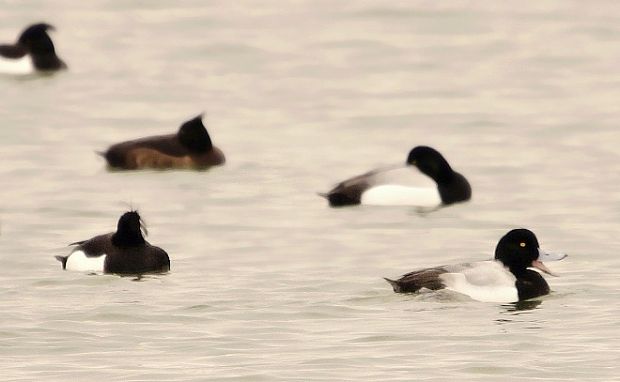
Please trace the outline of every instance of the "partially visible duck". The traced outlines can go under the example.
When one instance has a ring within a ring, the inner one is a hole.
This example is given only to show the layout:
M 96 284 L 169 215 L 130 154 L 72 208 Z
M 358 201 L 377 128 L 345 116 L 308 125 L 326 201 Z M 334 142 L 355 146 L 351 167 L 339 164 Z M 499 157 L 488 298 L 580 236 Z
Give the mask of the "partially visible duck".
M 16 43 L 0 45 L 0 73 L 7 74 L 30 74 L 36 72 L 48 72 L 55 71 L 67 68 L 67 66 L 56 54 L 54 45 L 47 31 L 54 30 L 54 26 L 44 23 L 39 23 L 27 27 L 21 34 Z
M 225 157 L 222 151 L 213 145 L 210 137 L 202 121 L 202 114 L 182 124 L 177 133 L 166 135 L 147 137 L 115 144 L 108 149 L 103 155 L 111 168 L 128 170 L 143 169 L 206 169 L 213 166 L 225 164 Z
M 542 261 L 552 261 L 564 259 L 566 254 L 551 254 L 540 249 L 538 241 L 534 233 L 526 229 L 515 229 L 510 231 L 500 239 L 496 247 L 494 260 L 467 263 L 422 269 L 408 273 L 397 280 L 386 279 L 397 293 L 410 293 L 417 292 L 424 288 L 430 290 L 448 289 L 468 296 L 475 300 L 491 302 L 515 302 L 545 295 L 550 292 L 549 286 L 541 274 L 529 268 L 534 268 L 551 275 L 553 274 Z
M 162 249 L 147 243 L 142 234 L 142 230 L 146 231 L 142 223 L 140 216 L 137 211 L 131 211 L 123 214 L 118 221 L 116 232 L 99 235 L 87 240 L 70 244 L 78 246 L 67 256 L 55 256 L 62 263 L 63 269 L 76 271 L 112 273 L 119 274 L 135 274 L 167 272 L 170 268 L 170 261 L 167 253 Z
M 471 198 L 471 188 L 469 183 L 463 175 L 453 170 L 443 156 L 435 149 L 425 146 L 418 146 L 410 150 L 405 166 L 412 166 L 434 181 L 437 187 L 425 188 L 414 187 L 398 184 L 385 184 L 383 178 L 386 172 L 403 166 L 400 166 L 374 170 L 346 180 L 338 184 L 330 191 L 322 195 L 329 201 L 330 206 L 335 207 L 364 204 L 369 205 L 407 205 L 430 208 L 466 201 Z

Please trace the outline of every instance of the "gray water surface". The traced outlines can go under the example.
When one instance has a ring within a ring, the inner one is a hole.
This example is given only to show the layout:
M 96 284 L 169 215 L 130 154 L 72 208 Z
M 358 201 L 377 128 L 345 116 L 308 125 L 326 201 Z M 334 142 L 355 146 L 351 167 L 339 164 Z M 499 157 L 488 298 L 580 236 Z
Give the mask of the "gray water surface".
M 619 281 L 620 173 L 618 121 L 620 117 L 620 5 L 615 1 L 504 1 L 297 1 L 293 2 L 0 0 L 0 41 L 11 42 L 25 25 L 42 19 L 58 27 L 52 36 L 70 71 L 53 76 L 29 78 L 0 77 L 0 374 L 5 381 L 237 381 L 508 381 L 543 380 L 620 381 Z M 506 305 L 478 302 L 449 294 L 395 295 L 383 280 L 420 267 L 490 258 L 498 238 L 515 226 L 534 230 L 545 248 L 570 254 L 566 260 L 548 265 L 561 277 L 546 277 L 554 293 L 531 303 Z M 328 190 L 335 182 L 377 166 L 404 162 L 409 149 L 421 143 L 435 147 L 473 184 L 473 201 L 423 216 L 408 208 L 329 208 L 315 192 Z M 67 244 L 113 230 L 122 211 L 137 207 L 148 224 L 150 241 L 171 255 L 172 271 L 166 275 L 131 278 L 63 272 L 53 256 L 68 254 Z M 227 165 L 204 172 L 109 172 L 95 152 L 124 139 L 174 132 L 181 123 L 203 111 L 212 139 L 227 154 Z

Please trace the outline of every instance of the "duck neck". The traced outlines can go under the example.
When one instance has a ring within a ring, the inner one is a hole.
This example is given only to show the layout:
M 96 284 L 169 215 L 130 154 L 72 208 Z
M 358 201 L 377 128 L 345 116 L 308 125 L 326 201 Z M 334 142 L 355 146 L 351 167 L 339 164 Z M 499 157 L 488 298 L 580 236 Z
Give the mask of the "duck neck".
M 140 232 L 137 233 L 133 232 L 116 231 L 112 236 L 112 242 L 115 246 L 120 247 L 130 247 L 144 245 L 145 241 Z
M 448 165 L 448 167 L 439 173 L 434 179 L 438 185 L 447 185 L 451 183 L 453 181 L 454 177 L 454 172 Z
M 509 271 L 516 277 L 518 278 L 522 277 L 527 274 L 528 270 L 527 268 L 512 266 L 514 267 L 509 267 Z
M 442 158 L 438 163 L 428 164 L 423 164 L 418 166 L 419 170 L 431 178 L 439 185 L 447 185 L 453 180 L 454 176 L 454 172 L 449 164 Z

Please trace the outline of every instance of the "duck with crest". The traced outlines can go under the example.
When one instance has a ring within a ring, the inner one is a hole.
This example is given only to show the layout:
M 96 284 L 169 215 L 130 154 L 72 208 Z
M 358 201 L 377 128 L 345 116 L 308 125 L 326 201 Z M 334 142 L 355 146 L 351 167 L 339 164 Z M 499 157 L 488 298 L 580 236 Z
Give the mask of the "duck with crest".
M 38 72 L 52 72 L 67 68 L 67 65 L 57 56 L 54 45 L 47 31 L 56 29 L 52 25 L 45 23 L 39 23 L 27 27 L 20 35 L 16 43 L 0 45 L 0 73 L 7 74 L 30 74 Z
M 55 256 L 62 264 L 63 269 L 78 271 L 136 275 L 137 274 L 166 272 L 170 270 L 170 262 L 168 254 L 162 249 L 152 245 L 145 240 L 141 232 L 148 233 L 137 211 L 130 211 L 125 213 L 119 218 L 116 231 L 96 236 L 90 239 L 73 243 L 70 245 L 76 245 L 75 249 L 67 256 Z

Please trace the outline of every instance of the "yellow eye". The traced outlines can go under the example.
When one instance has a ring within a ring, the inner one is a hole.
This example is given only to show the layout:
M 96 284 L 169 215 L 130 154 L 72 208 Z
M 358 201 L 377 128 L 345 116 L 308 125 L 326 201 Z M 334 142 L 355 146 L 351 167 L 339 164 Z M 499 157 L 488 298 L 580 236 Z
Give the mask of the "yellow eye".
M 519 245 L 521 246 L 519 247 L 525 247 L 526 245 L 526 243 L 525 242 L 521 242 Z

